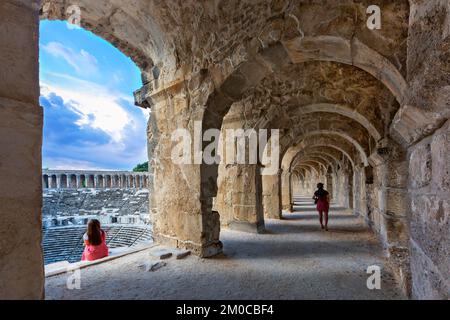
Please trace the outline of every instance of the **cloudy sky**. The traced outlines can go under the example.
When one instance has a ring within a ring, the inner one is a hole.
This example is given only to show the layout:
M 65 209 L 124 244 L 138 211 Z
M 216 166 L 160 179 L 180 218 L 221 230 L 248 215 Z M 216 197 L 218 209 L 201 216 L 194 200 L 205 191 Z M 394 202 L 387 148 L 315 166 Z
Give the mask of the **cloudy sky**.
M 107 169 L 130 170 L 137 164 L 147 160 L 146 149 L 146 124 L 149 112 L 133 105 L 133 92 L 142 86 L 139 70 L 132 61 L 107 42 L 89 32 L 79 28 L 73 28 L 65 22 L 51 21 L 42 21 L 40 35 L 40 77 L 41 95 L 40 102 L 44 110 L 43 168 L 58 169 Z

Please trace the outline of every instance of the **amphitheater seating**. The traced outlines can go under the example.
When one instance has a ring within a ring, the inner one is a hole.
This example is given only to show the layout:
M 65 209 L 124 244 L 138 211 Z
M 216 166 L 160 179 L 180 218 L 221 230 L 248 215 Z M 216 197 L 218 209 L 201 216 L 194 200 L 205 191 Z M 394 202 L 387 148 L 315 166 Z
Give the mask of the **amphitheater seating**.
M 86 226 L 66 226 L 62 227 L 55 227 L 43 229 L 43 240 L 44 262 L 47 264 L 63 261 L 75 262 L 80 260 L 84 248 L 82 239 L 83 235 L 86 231 Z M 147 225 L 127 225 L 116 224 L 112 225 L 103 225 L 102 227 L 107 234 L 107 243 L 110 248 L 131 247 L 141 243 L 151 241 L 151 228 Z

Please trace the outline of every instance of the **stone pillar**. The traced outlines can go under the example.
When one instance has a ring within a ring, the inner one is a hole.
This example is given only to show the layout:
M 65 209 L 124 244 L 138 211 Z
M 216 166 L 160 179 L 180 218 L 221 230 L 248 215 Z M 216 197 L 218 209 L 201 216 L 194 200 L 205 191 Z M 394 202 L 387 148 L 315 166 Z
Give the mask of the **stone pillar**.
M 354 200 L 355 198 L 353 212 L 367 219 L 367 215 L 366 190 L 366 182 L 371 182 L 366 180 L 365 170 L 365 166 L 359 165 L 361 166 L 355 166 L 354 173 L 354 185 L 355 193 Z
M 44 175 L 42 175 L 42 185 L 43 189 L 49 188 L 48 187 L 48 176 Z
M 81 174 L 77 174 L 76 176 L 77 186 L 78 189 L 83 188 L 82 177 L 81 179 Z
M 410 148 L 409 163 L 409 189 L 411 214 L 410 231 L 411 235 L 410 240 L 412 281 L 412 297 L 418 299 L 450 299 L 450 263 L 448 259 L 449 255 L 443 252 L 448 252 L 450 245 L 450 234 L 449 230 L 450 208 L 450 119 L 444 125 L 431 136 L 425 138 Z
M 289 212 L 293 212 L 292 194 L 291 177 L 292 173 L 289 171 L 283 171 L 283 172 L 281 176 L 281 181 L 282 203 L 282 209 L 287 211 Z
M 219 188 L 216 203 L 216 207 L 221 217 L 221 224 L 232 229 L 248 232 L 260 233 L 264 232 L 264 219 L 262 201 L 262 184 L 261 167 L 258 165 L 252 165 L 237 164 L 233 165 L 228 165 L 226 169 L 221 165 L 220 176 Z
M 61 174 L 57 174 L 56 177 L 56 187 L 57 189 L 61 189 L 62 188 L 62 184 L 61 179 L 62 175 Z
M 212 209 L 213 203 L 212 199 L 216 196 L 217 188 L 214 178 L 216 167 L 191 161 L 190 163 L 174 163 L 171 157 L 172 149 L 175 144 L 171 139 L 172 132 L 178 129 L 185 129 L 190 137 L 195 137 L 196 121 L 199 121 L 201 135 L 204 107 L 211 89 L 210 83 L 202 80 L 203 73 L 194 78 L 174 80 L 163 87 L 155 89 L 154 83 L 150 83 L 135 94 L 140 101 L 145 100 L 147 105 L 151 106 L 151 114 L 148 125 L 149 183 L 149 205 L 153 227 L 153 236 L 156 242 L 171 246 L 187 248 L 199 256 L 206 257 L 216 255 L 222 251 L 222 245 L 219 239 L 220 227 L 219 214 Z M 189 121 L 183 116 L 189 114 Z
M 41 243 L 42 235 L 41 223 L 42 187 L 42 175 L 41 152 L 43 119 L 42 110 L 39 103 L 38 44 L 38 9 L 37 2 L 33 0 L 29 1 L 10 0 L 0 2 L 0 41 L 1 45 L 0 64 L 0 148 L 0 177 L 3 181 L 0 185 L 0 216 L 2 220 L 0 226 L 0 299 L 41 299 L 44 294 L 44 273 Z
M 276 175 L 262 175 L 263 187 L 263 199 L 264 217 L 270 219 L 281 219 L 282 217 L 281 189 L 281 177 L 282 171 L 283 170 L 279 169 Z
M 333 199 L 334 192 L 333 189 L 333 175 L 332 171 L 327 171 L 326 176 L 326 189 L 329 193 L 330 194 L 330 198 Z
M 96 175 L 95 180 L 95 188 L 105 188 L 105 176 L 102 174 L 98 174 L 100 175 Z

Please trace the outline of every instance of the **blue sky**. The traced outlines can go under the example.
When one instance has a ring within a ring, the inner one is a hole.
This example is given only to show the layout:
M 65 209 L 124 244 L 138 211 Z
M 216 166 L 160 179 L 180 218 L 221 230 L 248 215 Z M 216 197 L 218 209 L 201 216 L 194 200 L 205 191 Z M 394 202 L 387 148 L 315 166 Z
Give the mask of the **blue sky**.
M 130 170 L 137 164 L 147 160 L 146 137 L 146 125 L 149 111 L 134 106 L 133 92 L 142 86 L 140 71 L 132 61 L 109 43 L 93 34 L 80 28 L 74 28 L 62 21 L 42 21 L 40 31 L 40 77 L 41 95 L 40 102 L 44 110 L 43 168 L 58 169 L 85 169 Z

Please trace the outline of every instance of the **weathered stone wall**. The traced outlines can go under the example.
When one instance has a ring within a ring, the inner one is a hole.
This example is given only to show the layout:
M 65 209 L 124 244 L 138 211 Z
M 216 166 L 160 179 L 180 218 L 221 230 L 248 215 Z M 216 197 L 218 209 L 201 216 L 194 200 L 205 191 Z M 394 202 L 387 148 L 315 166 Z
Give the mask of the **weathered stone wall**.
M 264 217 L 270 219 L 280 219 L 282 210 L 281 203 L 281 171 L 280 169 L 276 175 L 263 175 L 262 179 L 263 191 L 263 203 Z
M 408 208 L 408 216 L 410 231 L 410 265 L 412 280 L 412 297 L 419 299 L 448 299 L 450 295 L 450 263 L 449 258 L 450 236 L 450 190 L 449 186 L 450 176 L 450 139 L 449 126 L 450 110 L 450 79 L 449 75 L 450 65 L 450 2 L 443 0 L 428 1 L 410 0 L 411 12 L 409 22 L 407 67 L 408 71 L 409 94 L 407 103 L 394 119 L 391 131 L 402 139 L 408 148 L 407 170 L 409 196 L 403 198 Z
M 38 19 L 36 1 L 0 1 L 0 41 L 1 45 L 0 64 L 2 70 L 0 77 L 0 159 L 0 216 L 2 220 L 0 224 L 0 299 L 38 299 L 44 296 L 44 271 L 41 245 L 41 206 L 42 200 L 41 177 L 41 153 L 43 116 L 38 101 L 39 94 L 38 53 Z
M 264 232 L 263 204 L 262 199 L 262 179 L 260 167 L 257 165 L 245 165 L 237 164 L 235 165 L 220 166 L 225 172 L 219 171 L 219 187 L 215 205 L 215 209 L 219 212 L 222 225 L 233 229 L 255 232 Z
M 411 240 L 411 267 L 413 284 L 412 291 L 414 298 L 440 299 L 450 297 L 450 180 L 450 120 L 431 136 L 424 139 L 410 148 L 410 158 L 409 171 L 410 175 L 409 188 L 411 200 Z

